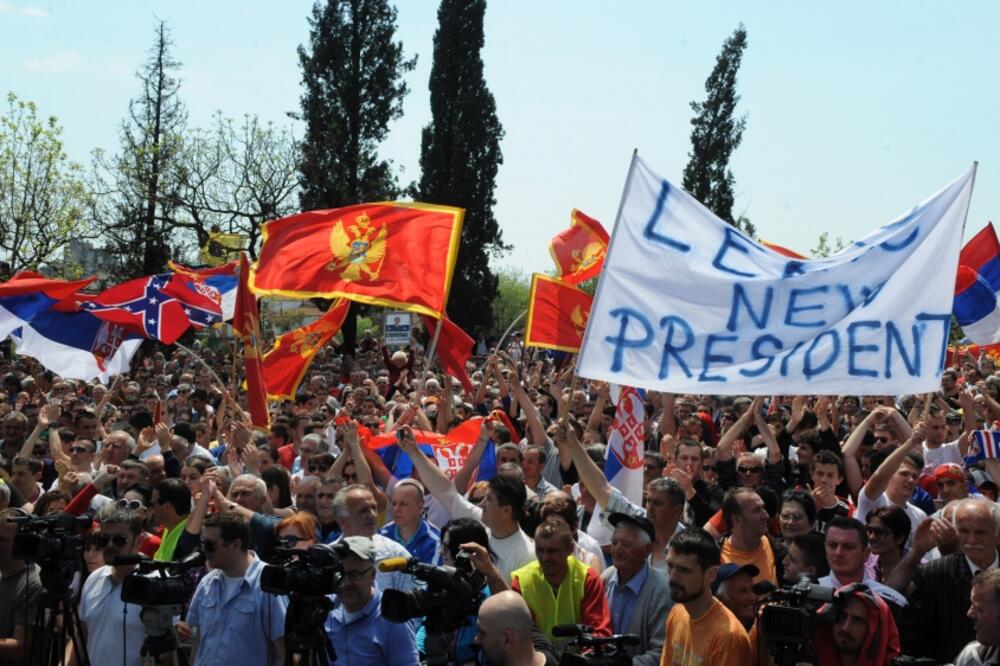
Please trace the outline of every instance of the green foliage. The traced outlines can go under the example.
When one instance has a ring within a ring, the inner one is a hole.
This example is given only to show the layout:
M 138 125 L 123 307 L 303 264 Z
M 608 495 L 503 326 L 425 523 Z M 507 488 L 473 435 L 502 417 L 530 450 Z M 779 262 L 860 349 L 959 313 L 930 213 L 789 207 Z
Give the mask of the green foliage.
M 689 161 L 683 172 L 683 188 L 722 219 L 752 236 L 755 231 L 743 215 L 738 219 L 733 217 L 734 191 L 734 177 L 729 167 L 730 156 L 740 144 L 746 124 L 746 116 L 735 117 L 735 110 L 740 98 L 736 93 L 737 76 L 744 51 L 748 45 L 746 31 L 742 23 L 724 43 L 713 70 L 705 83 L 706 97 L 703 102 L 692 102 L 691 107 L 695 114 L 691 121 L 693 127 L 691 135 L 692 148 Z
M 495 101 L 484 79 L 481 53 L 484 43 L 483 23 L 486 6 L 485 0 L 442 0 L 438 12 L 439 25 L 434 37 L 434 53 L 429 85 L 432 116 L 431 122 L 423 130 L 420 162 L 422 173 L 417 189 L 418 197 L 425 202 L 458 206 L 466 209 L 461 242 L 451 290 L 449 315 L 465 330 L 474 335 L 478 328 L 490 330 L 493 324 L 504 325 L 502 320 L 495 320 L 491 307 L 498 290 L 498 277 L 490 269 L 489 260 L 508 250 L 494 214 L 496 176 L 503 157 L 500 148 L 503 130 L 496 113 Z
M 378 147 L 388 134 L 388 124 L 402 115 L 402 101 L 408 91 L 403 75 L 415 67 L 416 59 L 404 58 L 402 42 L 394 41 L 396 28 L 396 10 L 385 0 L 317 0 L 309 18 L 310 38 L 308 46 L 300 46 L 298 52 L 305 91 L 301 98 L 301 112 L 296 116 L 307 125 L 299 159 L 301 210 L 332 208 L 358 203 L 397 199 L 400 191 L 389 161 L 379 158 Z M 358 316 L 365 308 L 353 302 L 343 328 L 345 339 L 341 352 L 353 355 L 356 341 Z
M 836 254 L 850 245 L 850 241 L 846 241 L 841 237 L 837 237 L 831 242 L 829 232 L 822 232 L 819 237 L 816 246 L 810 251 L 812 258 L 824 258 Z
M 110 248 L 119 259 L 119 277 L 124 278 L 163 272 L 170 257 L 183 256 L 183 245 L 174 233 L 178 225 L 179 186 L 174 166 L 182 151 L 187 115 L 179 96 L 180 80 L 177 75 L 180 65 L 172 55 L 173 43 L 165 23 L 160 21 L 156 28 L 154 41 L 146 63 L 135 73 L 141 84 L 140 95 L 130 102 L 128 115 L 122 123 L 120 134 L 120 153 L 109 158 L 98 150 L 95 156 L 98 183 L 102 193 L 100 214 Z
M 408 91 L 403 76 L 415 66 L 416 59 L 404 59 L 402 42 L 395 41 L 396 11 L 386 0 L 329 0 L 315 2 L 310 20 L 310 44 L 298 48 L 304 91 L 299 118 L 306 123 L 300 166 L 301 182 L 301 206 L 303 210 L 330 208 L 364 202 L 390 200 L 397 197 L 399 190 L 389 162 L 378 157 L 378 146 L 387 136 L 389 123 L 402 115 L 402 101 Z
M 505 267 L 497 271 L 497 291 L 491 305 L 491 312 L 493 325 L 488 329 L 489 336 L 498 338 L 517 317 L 528 308 L 531 279 L 523 270 L 512 267 Z
M 298 188 L 298 145 L 289 128 L 261 122 L 257 116 L 244 115 L 240 123 L 216 113 L 213 125 L 209 130 L 193 130 L 184 136 L 180 153 L 172 165 L 173 180 L 177 183 L 176 202 L 178 209 L 174 226 L 191 230 L 196 237 L 198 246 L 204 246 L 212 229 L 247 236 L 250 255 L 255 258 L 262 222 L 291 215 L 298 210 L 296 195 Z
M 28 269 L 38 269 L 42 263 L 51 264 L 69 241 L 88 236 L 91 232 L 89 210 L 92 204 L 92 195 L 85 183 L 80 165 L 68 160 L 61 139 L 62 129 L 54 116 L 39 119 L 36 105 L 32 102 L 22 101 L 12 93 L 7 96 L 7 113 L 0 118 L 0 260 L 9 263 L 12 272 Z

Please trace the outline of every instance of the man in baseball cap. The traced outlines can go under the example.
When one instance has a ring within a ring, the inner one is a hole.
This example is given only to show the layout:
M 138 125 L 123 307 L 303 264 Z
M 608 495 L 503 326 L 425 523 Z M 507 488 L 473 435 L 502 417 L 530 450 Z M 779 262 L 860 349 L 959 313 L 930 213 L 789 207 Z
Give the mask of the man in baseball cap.
M 754 612 L 754 605 L 757 598 L 753 590 L 753 578 L 759 574 L 759 568 L 751 564 L 745 564 L 727 563 L 720 566 L 717 574 L 711 586 L 713 595 L 721 601 L 740 621 L 748 631 L 753 625 L 755 617 Z

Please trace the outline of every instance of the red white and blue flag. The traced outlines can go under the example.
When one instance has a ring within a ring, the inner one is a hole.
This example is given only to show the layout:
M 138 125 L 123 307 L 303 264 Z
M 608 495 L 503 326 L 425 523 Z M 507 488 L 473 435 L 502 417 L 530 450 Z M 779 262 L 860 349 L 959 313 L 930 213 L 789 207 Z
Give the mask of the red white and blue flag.
M 973 432 L 973 437 L 970 443 L 968 454 L 965 458 L 965 464 L 970 465 L 984 459 L 996 459 L 1000 458 L 1000 431 L 994 430 L 979 430 Z
M 81 308 L 103 320 L 120 324 L 133 331 L 151 339 L 155 339 L 165 344 L 173 344 L 190 326 L 205 327 L 221 321 L 221 295 L 216 288 L 181 274 L 162 274 L 132 280 L 109 288 L 93 298 L 80 303 Z
M 624 386 L 618 388 L 618 397 L 614 396 L 616 386 L 612 386 L 611 396 L 616 405 L 616 412 L 608 438 L 607 457 L 605 468 L 605 474 L 612 486 L 620 490 L 625 497 L 635 504 L 642 506 L 645 427 L 644 392 L 636 388 Z
M 967 338 L 978 344 L 991 344 L 1000 342 L 1000 302 L 997 297 L 1000 290 L 1000 243 L 991 222 L 970 240 L 961 251 L 956 279 L 953 313 Z
M 464 464 L 469 453 L 475 445 L 478 438 L 483 417 L 472 417 L 445 434 L 414 429 L 413 433 L 419 448 L 427 454 L 433 455 L 439 466 L 449 478 L 453 478 Z M 408 455 L 398 448 L 395 432 L 388 434 L 376 434 L 365 441 L 365 445 L 376 452 L 393 475 L 400 479 L 411 475 L 413 467 Z M 491 443 L 479 464 L 477 480 L 487 480 L 496 474 L 495 451 Z
M 194 269 L 183 266 L 174 262 L 168 262 L 168 267 L 177 274 L 194 281 L 200 282 L 217 290 L 221 296 L 222 321 L 231 321 L 234 315 L 237 289 L 239 280 L 238 273 L 239 260 L 235 260 L 225 264 L 209 268 Z

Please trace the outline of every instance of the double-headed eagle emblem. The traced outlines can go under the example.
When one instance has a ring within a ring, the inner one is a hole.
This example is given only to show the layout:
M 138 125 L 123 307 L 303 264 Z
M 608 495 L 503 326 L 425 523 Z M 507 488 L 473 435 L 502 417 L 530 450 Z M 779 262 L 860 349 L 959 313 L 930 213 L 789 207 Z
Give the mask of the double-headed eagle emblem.
M 373 280 L 377 279 L 386 256 L 388 231 L 385 223 L 373 223 L 365 213 L 357 217 L 354 224 L 349 224 L 345 227 L 342 220 L 338 220 L 330 234 L 329 244 L 333 259 L 325 266 L 328 271 L 339 272 L 339 277 L 346 281 Z
M 573 263 L 570 269 L 570 274 L 581 272 L 593 266 L 603 259 L 606 252 L 604 244 L 597 242 L 590 242 L 581 250 L 575 250 L 571 252 Z

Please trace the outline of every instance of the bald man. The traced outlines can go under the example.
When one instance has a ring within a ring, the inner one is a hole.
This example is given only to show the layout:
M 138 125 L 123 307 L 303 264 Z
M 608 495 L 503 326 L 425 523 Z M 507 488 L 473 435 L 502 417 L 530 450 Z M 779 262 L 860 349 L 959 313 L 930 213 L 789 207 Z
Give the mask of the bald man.
M 477 623 L 477 640 L 480 644 L 486 663 L 490 666 L 519 666 L 523 665 L 542 666 L 546 663 L 545 655 L 535 650 L 533 642 L 533 622 L 530 611 L 522 596 L 509 590 L 491 596 L 483 602 L 480 608 Z

